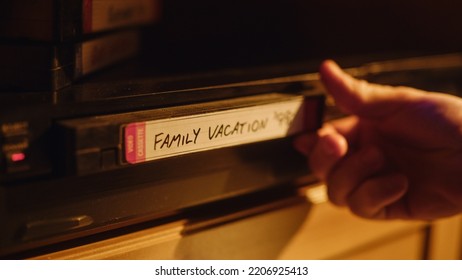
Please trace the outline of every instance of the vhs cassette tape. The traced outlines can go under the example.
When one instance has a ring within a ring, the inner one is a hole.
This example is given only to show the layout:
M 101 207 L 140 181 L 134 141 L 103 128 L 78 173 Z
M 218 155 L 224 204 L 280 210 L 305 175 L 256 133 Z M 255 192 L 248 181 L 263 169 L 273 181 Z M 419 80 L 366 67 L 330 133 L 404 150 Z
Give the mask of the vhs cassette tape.
M 258 95 L 194 104 L 120 114 L 66 120 L 58 122 L 64 145 L 61 154 L 66 154 L 68 171 L 81 175 L 124 166 L 137 164 L 229 147 L 285 138 L 307 131 L 313 131 L 320 126 L 323 99 L 318 96 L 305 96 L 298 94 L 269 93 Z
M 73 82 L 84 76 L 128 58 L 135 56 L 139 48 L 139 32 L 136 30 L 125 30 L 108 34 L 78 43 L 62 43 L 58 44 L 34 43 L 0 43 L 0 90 L 6 91 L 57 90 L 69 85 Z
M 146 25 L 156 22 L 160 16 L 160 0 L 43 0 L 39 1 L 33 0 L 7 0 L 1 2 L 0 17 L 0 38 L 29 40 L 34 41 L 50 42 L 81 41 L 85 36 L 117 29 Z

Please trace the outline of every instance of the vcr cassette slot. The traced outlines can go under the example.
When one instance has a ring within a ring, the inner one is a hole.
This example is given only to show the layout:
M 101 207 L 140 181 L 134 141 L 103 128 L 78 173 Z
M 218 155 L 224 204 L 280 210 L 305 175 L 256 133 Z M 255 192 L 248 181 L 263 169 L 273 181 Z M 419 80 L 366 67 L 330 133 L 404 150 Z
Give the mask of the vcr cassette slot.
M 68 173 L 81 175 L 168 158 L 215 149 L 284 138 L 306 131 L 313 131 L 321 125 L 323 101 L 322 96 L 306 96 L 294 94 L 271 93 L 266 94 L 209 102 L 127 113 L 59 121 L 62 149 L 61 155 L 65 155 L 66 169 Z

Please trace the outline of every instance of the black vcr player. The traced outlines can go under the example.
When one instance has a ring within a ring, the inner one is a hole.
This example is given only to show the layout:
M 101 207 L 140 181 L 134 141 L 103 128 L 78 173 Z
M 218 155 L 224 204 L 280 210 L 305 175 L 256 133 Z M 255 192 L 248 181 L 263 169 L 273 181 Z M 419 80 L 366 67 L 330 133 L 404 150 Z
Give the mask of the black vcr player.
M 270 67 L 237 69 L 210 73 L 162 76 L 151 73 L 136 63 L 132 62 L 88 78 L 76 84 L 55 92 L 1 92 L 0 97 L 0 217 L 2 224 L 0 235 L 0 257 L 7 258 L 35 249 L 58 243 L 177 215 L 198 206 L 258 194 L 295 192 L 297 188 L 316 182 L 306 166 L 306 159 L 292 148 L 292 136 L 307 131 L 314 131 L 327 119 L 339 116 L 334 104 L 324 94 L 316 73 L 317 64 L 303 63 Z M 378 58 L 352 59 L 339 62 L 353 75 L 378 83 L 413 86 L 427 90 L 461 94 L 462 57 L 459 53 L 370 63 Z
M 292 148 L 291 136 L 304 131 L 314 131 L 322 124 L 324 97 L 313 69 L 307 69 L 305 65 L 291 65 L 246 69 L 226 70 L 221 72 L 159 77 L 142 69 L 137 62 L 129 62 L 56 92 L 4 92 L 0 94 L 1 155 L 0 160 L 0 216 L 3 226 L 0 235 L 0 256 L 7 256 L 27 250 L 108 230 L 168 216 L 198 205 L 275 188 L 290 189 L 312 181 L 305 164 L 305 159 Z

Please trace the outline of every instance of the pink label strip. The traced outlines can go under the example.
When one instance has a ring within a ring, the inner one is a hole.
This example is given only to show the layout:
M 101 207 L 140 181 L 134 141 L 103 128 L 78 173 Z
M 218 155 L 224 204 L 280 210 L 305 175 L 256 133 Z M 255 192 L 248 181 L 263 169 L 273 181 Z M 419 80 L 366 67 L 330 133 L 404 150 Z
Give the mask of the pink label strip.
M 93 11 L 92 7 L 93 5 L 92 0 L 84 0 L 83 3 L 82 10 L 83 32 L 86 33 L 90 33 L 92 30 L 92 15 Z
M 132 123 L 126 126 L 124 135 L 125 137 L 125 158 L 127 162 L 133 164 L 146 161 L 146 151 L 145 147 L 146 141 L 146 127 L 145 122 L 141 122 L 137 123 Z

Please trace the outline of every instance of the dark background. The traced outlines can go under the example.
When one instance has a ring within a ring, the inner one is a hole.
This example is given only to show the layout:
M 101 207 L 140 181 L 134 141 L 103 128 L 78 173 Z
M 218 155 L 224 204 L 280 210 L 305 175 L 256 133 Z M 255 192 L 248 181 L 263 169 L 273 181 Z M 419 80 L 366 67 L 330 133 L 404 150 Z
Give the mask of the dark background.
M 145 34 L 144 53 L 148 63 L 164 69 L 201 70 L 306 60 L 318 60 L 324 58 L 376 54 L 409 54 L 436 53 L 458 51 L 462 49 L 462 3 L 454 0 L 394 0 L 382 1 L 360 0 L 204 0 L 164 0 L 163 5 L 162 20 L 153 28 L 148 29 Z

